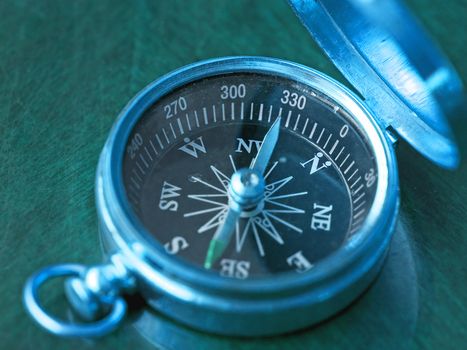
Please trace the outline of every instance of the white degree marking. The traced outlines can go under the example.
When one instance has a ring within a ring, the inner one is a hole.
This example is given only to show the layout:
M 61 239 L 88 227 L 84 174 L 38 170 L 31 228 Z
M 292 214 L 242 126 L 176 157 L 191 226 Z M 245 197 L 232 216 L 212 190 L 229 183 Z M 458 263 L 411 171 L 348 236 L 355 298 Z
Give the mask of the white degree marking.
M 293 129 L 295 132 L 298 126 L 299 121 L 301 116 L 299 113 L 298 115 Z
M 139 196 L 139 194 L 137 189 L 136 189 L 131 183 L 129 187 L 130 191 L 129 190 L 128 194 L 132 194 L 135 196 L 132 198 L 137 199 Z
M 224 121 L 226 120 L 225 111 L 225 106 L 222 102 L 221 106 L 222 114 L 222 120 Z
M 135 186 L 138 190 L 141 188 L 139 184 L 137 182 L 133 177 L 130 177 L 130 179 Z
M 194 111 L 196 125 L 199 129 L 200 125 L 198 117 L 197 111 Z
M 272 122 L 271 121 L 272 115 L 272 108 L 273 108 L 271 104 L 270 106 L 268 116 L 268 123 Z
M 356 168 L 358 169 L 355 169 L 353 173 L 351 175 L 347 180 L 348 181 L 350 181 L 353 177 L 358 171 L 360 169 Z
M 253 120 L 254 107 L 254 103 L 252 102 L 250 106 L 250 120 Z
M 139 202 L 134 195 L 130 192 L 129 195 L 130 201 L 137 205 L 139 204 Z M 137 211 L 140 211 L 138 210 L 140 209 L 136 208 Z
M 287 118 L 285 123 L 285 127 L 288 128 L 292 112 L 291 109 L 288 113 Z
M 139 156 L 146 168 L 149 168 L 149 165 L 146 161 L 141 153 L 140 152 Z
M 354 207 L 353 211 L 355 212 L 356 211 L 363 206 L 366 202 L 365 200 L 361 202 L 361 203 Z
M 356 195 L 364 186 L 362 183 L 353 193 L 353 195 Z
M 361 176 L 359 176 L 355 182 L 350 186 L 350 190 L 351 189 L 361 180 Z
M 280 107 L 279 112 L 277 118 L 280 117 L 281 117 L 282 113 L 282 107 Z
M 142 175 L 143 175 L 147 174 L 145 172 L 138 162 L 136 162 L 136 165 L 140 171 Z
M 163 133 L 167 143 L 169 144 L 170 142 L 166 132 L 164 128 L 162 128 Z
M 212 106 L 213 114 L 213 121 L 216 122 L 217 122 L 216 111 L 215 105 Z
M 173 127 L 172 123 L 169 123 L 170 128 L 172 132 L 174 139 L 176 139 L 176 137 L 177 137 Z
M 352 161 L 345 171 L 344 170 L 344 174 L 347 174 L 348 172 L 352 167 L 355 163 L 355 161 Z
M 340 156 L 344 150 L 345 148 L 345 147 L 344 145 L 338 154 L 335 159 L 336 162 L 337 160 Z
M 326 128 L 323 128 L 316 142 L 318 144 L 320 141 L 324 133 L 325 129 Z
M 133 173 L 140 182 L 142 182 L 142 178 L 140 176 L 133 167 L 132 171 Z
M 337 146 L 339 142 L 339 141 L 337 138 L 329 153 L 329 155 L 333 155 L 332 154 Z
M 233 101 L 231 104 L 231 120 L 235 120 L 235 107 L 234 109 L 235 105 Z
M 357 199 L 353 200 L 353 202 L 354 204 L 358 202 L 360 200 L 365 196 L 365 192 L 363 192 Z
M 359 219 L 355 220 L 352 224 L 353 227 L 356 227 L 357 225 L 361 225 L 362 221 L 363 223 L 364 217 L 360 217 Z
M 324 151 L 325 150 L 333 134 L 330 134 L 323 147 Z
M 305 134 L 306 128 L 308 124 L 309 120 L 309 118 L 306 118 L 306 120 L 301 133 L 302 135 Z
M 243 120 L 244 118 L 244 102 L 241 102 L 241 112 L 240 119 Z
M 308 137 L 309 139 L 313 139 L 312 138 L 315 132 L 317 125 L 317 124 L 318 123 L 314 122 L 312 129 Z
M 353 217 L 354 221 L 355 220 L 365 212 L 365 209 L 360 210 L 357 214 L 356 213 Z
M 192 130 L 191 125 L 189 118 L 188 112 L 186 115 L 186 120 L 189 131 L 190 131 Z
M 158 141 L 159 145 L 163 151 L 164 147 L 158 134 L 155 135 L 157 141 Z
M 144 148 L 147 155 L 152 162 L 153 160 L 153 159 L 146 146 Z
M 184 130 L 180 120 L 180 118 L 178 118 L 177 121 L 179 128 L 180 134 L 182 135 L 184 134 Z
M 155 153 L 156 156 L 158 153 L 153 142 L 151 141 L 153 140 L 149 140 L 149 142 L 151 146 L 151 149 L 152 147 L 154 153 Z
M 258 116 L 258 121 L 262 121 L 263 115 L 263 106 L 264 108 L 263 104 L 260 104 L 260 108 Z
M 132 183 L 131 185 L 130 183 L 129 187 L 130 191 L 129 192 L 134 194 L 136 197 L 137 199 L 139 196 L 139 192 Z
M 209 122 L 208 121 L 207 111 L 205 107 L 203 107 L 203 111 L 204 121 L 205 125 L 208 125 Z
M 342 162 L 339 167 L 341 168 L 350 156 L 350 153 L 349 153 Z

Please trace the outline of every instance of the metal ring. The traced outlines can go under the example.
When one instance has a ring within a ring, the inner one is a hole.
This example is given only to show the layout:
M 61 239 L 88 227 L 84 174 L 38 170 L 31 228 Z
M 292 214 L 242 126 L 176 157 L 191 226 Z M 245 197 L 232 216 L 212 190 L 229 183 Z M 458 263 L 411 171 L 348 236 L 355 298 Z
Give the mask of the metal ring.
M 42 327 L 53 334 L 65 337 L 97 337 L 102 336 L 114 330 L 122 320 L 126 312 L 127 305 L 122 297 L 117 298 L 110 312 L 105 318 L 89 324 L 71 324 L 55 318 L 49 315 L 42 307 L 39 302 L 38 291 L 41 285 L 49 279 L 57 277 L 68 276 L 82 276 L 86 269 L 85 266 L 76 264 L 64 264 L 60 265 L 55 265 L 44 268 L 40 270 L 30 277 L 26 283 L 23 293 L 23 301 L 28 312 L 37 323 Z

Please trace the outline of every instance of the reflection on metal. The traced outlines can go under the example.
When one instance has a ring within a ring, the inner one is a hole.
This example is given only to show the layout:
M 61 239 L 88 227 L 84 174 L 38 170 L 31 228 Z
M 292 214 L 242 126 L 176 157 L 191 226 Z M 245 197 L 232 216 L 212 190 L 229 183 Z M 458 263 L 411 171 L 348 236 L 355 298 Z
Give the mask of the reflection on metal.
M 294 334 L 294 338 L 300 338 L 308 344 L 312 344 L 312 338 L 316 338 L 320 332 L 325 332 L 328 327 L 336 328 L 341 324 L 348 334 L 363 334 L 369 332 L 369 327 L 380 335 L 379 339 L 381 343 L 396 348 L 409 343 L 416 326 L 419 308 L 419 296 L 417 270 L 417 253 L 411 239 L 411 233 L 406 226 L 403 214 L 401 214 L 385 264 L 377 280 L 367 292 L 345 312 L 333 319 L 332 324 L 325 322 L 302 332 Z M 191 348 L 193 344 L 208 344 L 214 348 L 240 345 L 244 343 L 251 344 L 251 340 L 247 339 L 216 337 L 210 334 L 201 333 L 174 322 L 155 312 L 146 309 L 134 320 L 133 327 L 151 344 L 160 348 L 173 350 Z M 285 348 L 289 339 L 282 337 L 255 339 L 255 349 L 276 349 L 283 341 Z
M 459 159 L 458 150 L 446 118 L 462 101 L 463 91 L 461 80 L 449 61 L 431 40 L 402 2 L 398 0 L 380 0 L 376 1 L 356 0 L 289 0 L 291 7 L 315 40 L 356 90 L 363 96 L 365 103 L 378 119 L 395 130 L 418 151 L 437 164 L 449 168 L 457 167 Z
M 39 300 L 39 289 L 43 283 L 50 279 L 58 277 L 70 277 L 77 278 L 85 274 L 86 268 L 82 265 L 64 264 L 47 267 L 39 271 L 29 278 L 24 289 L 23 296 L 23 300 L 27 310 L 31 316 L 39 325 L 53 334 L 65 337 L 96 337 L 104 335 L 112 331 L 118 326 L 125 315 L 126 311 L 126 302 L 122 297 L 118 296 L 113 300 L 108 312 L 103 318 L 92 323 L 71 323 L 57 319 L 52 316 L 45 310 L 42 307 Z M 90 300 L 88 300 L 87 307 L 90 303 Z
M 102 336 L 112 331 L 120 324 L 126 313 L 127 305 L 121 294 L 134 290 L 135 281 L 126 268 L 120 255 L 114 255 L 109 258 L 109 264 L 92 266 L 87 268 L 82 265 L 67 264 L 51 266 L 40 270 L 27 281 L 23 295 L 25 305 L 27 310 L 33 318 L 40 326 L 54 334 L 66 337 L 97 337 Z M 68 301 L 74 311 L 84 320 L 94 322 L 88 323 L 70 322 L 59 320 L 50 315 L 41 305 L 39 301 L 38 291 L 42 284 L 48 280 L 57 277 L 67 277 L 65 284 L 65 290 Z

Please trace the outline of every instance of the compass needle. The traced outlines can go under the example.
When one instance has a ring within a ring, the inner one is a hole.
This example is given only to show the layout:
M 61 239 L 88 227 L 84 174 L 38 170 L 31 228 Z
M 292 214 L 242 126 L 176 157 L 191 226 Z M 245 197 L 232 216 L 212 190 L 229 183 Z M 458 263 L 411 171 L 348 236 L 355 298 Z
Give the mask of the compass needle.
M 263 174 L 268 164 L 277 143 L 279 136 L 281 117 L 278 117 L 273 124 L 266 134 L 261 145 L 257 155 L 254 159 L 253 163 L 251 167 L 252 169 L 256 169 L 259 173 Z
M 205 260 L 204 266 L 208 269 L 220 258 L 227 247 L 231 239 L 233 233 L 235 229 L 236 222 L 241 213 L 236 211 L 229 208 L 226 215 L 224 220 L 218 227 L 209 245 L 208 251 Z
M 205 269 L 210 269 L 215 261 L 217 261 L 221 256 L 226 247 L 226 242 L 224 241 L 220 241 L 216 239 L 213 238 L 210 243 L 204 264 Z
M 242 169 L 235 171 L 228 185 L 229 201 L 229 208 L 226 216 L 224 220 L 218 227 L 209 245 L 204 264 L 206 269 L 210 269 L 215 262 L 220 258 L 228 246 L 234 232 L 237 221 L 242 214 L 249 215 L 258 211 L 259 206 L 262 202 L 264 198 L 264 179 L 263 174 L 268 164 L 277 143 L 279 137 L 280 123 L 281 118 L 278 117 L 266 134 L 262 142 L 257 155 L 252 165 L 251 169 Z M 211 169 L 215 173 L 216 177 L 221 181 L 227 177 L 212 165 Z M 261 245 L 258 246 L 262 249 Z

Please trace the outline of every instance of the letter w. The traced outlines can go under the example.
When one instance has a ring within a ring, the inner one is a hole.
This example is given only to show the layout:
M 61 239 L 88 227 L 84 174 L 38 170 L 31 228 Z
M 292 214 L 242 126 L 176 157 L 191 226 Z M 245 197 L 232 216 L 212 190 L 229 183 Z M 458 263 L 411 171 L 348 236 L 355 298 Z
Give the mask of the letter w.
M 193 157 L 198 158 L 198 151 L 204 153 L 206 153 L 206 149 L 204 145 L 204 143 L 201 136 L 196 139 L 192 141 L 188 141 L 185 145 L 178 149 L 188 154 Z

